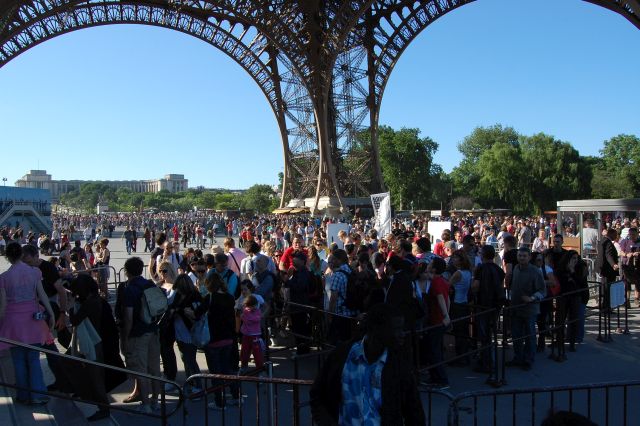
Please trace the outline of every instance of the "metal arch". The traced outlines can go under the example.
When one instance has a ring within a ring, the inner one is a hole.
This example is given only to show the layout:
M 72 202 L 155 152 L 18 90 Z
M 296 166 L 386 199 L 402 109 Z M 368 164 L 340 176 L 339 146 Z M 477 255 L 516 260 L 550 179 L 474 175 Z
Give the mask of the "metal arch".
M 437 19 L 458 8 L 478 0 L 434 0 L 424 1 L 394 0 L 377 1 L 373 6 L 371 17 L 374 21 L 363 25 L 372 25 L 372 46 L 374 59 L 375 87 L 375 104 L 379 105 L 386 85 L 392 71 L 400 56 L 411 42 L 428 26 Z M 628 20 L 635 26 L 640 29 L 640 0 L 582 0 L 589 3 L 603 7 L 619 14 Z
M 289 24 L 293 21 L 288 6 L 292 2 L 288 0 L 272 1 L 234 0 L 140 0 L 136 1 L 125 1 L 124 3 L 147 5 L 170 8 L 178 12 L 182 11 L 206 21 L 213 17 L 218 25 L 227 21 L 231 34 L 237 25 L 245 27 L 254 27 L 260 32 L 262 37 L 267 37 L 278 49 L 280 53 L 289 56 L 292 64 L 301 75 L 306 75 L 309 71 L 308 67 L 304 67 L 304 41 L 299 38 Z M 40 16 L 45 16 L 53 10 L 60 10 L 82 4 L 86 6 L 98 6 L 102 4 L 117 3 L 121 0 L 6 0 L 7 6 L 0 5 L 0 17 L 6 16 L 8 22 L 3 22 L 12 30 L 12 24 L 19 25 L 31 22 Z M 17 3 L 18 13 L 12 13 Z
M 23 15 L 18 23 L 14 19 L 8 39 L 0 44 L 0 67 L 21 53 L 36 45 L 59 35 L 84 28 L 102 25 L 131 23 L 158 26 L 176 30 L 196 37 L 223 51 L 247 71 L 265 94 L 276 117 L 282 139 L 285 169 L 281 205 L 286 197 L 299 198 L 310 196 L 307 185 L 299 185 L 300 181 L 308 182 L 317 176 L 317 161 L 294 162 L 292 167 L 292 160 L 304 153 L 307 160 L 313 160 L 313 152 L 317 158 L 317 143 L 314 132 L 304 130 L 315 126 L 315 117 L 303 111 L 305 103 L 299 100 L 310 97 L 305 84 L 300 78 L 291 61 L 264 36 L 258 32 L 249 33 L 246 27 L 241 28 L 239 37 L 215 24 L 194 16 L 190 13 L 165 6 L 140 2 L 102 2 L 76 4 L 70 7 L 68 2 L 61 7 L 47 9 L 42 5 L 52 5 L 49 1 L 38 4 L 39 8 L 20 11 Z M 294 99 L 285 95 L 293 92 L 297 94 Z M 279 69 L 285 71 L 281 76 Z
M 264 93 L 276 114 L 278 113 L 276 101 L 274 78 L 266 63 L 272 59 L 267 56 L 265 62 L 261 57 L 268 46 L 264 38 L 261 44 L 252 43 L 248 48 L 242 41 L 227 31 L 206 21 L 197 18 L 183 12 L 176 12 L 168 8 L 146 4 L 118 2 L 119 3 L 103 3 L 98 6 L 90 5 L 79 5 L 47 15 L 20 28 L 9 35 L 0 45 L 0 67 L 27 50 L 36 45 L 60 35 L 85 28 L 113 24 L 136 24 L 157 26 L 176 30 L 195 37 L 219 49 L 230 57 L 248 72 Z

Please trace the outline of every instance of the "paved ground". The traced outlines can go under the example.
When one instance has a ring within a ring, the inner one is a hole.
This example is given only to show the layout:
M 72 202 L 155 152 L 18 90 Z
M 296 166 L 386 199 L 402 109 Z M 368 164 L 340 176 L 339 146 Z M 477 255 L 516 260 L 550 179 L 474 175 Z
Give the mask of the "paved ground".
M 517 369 L 507 369 L 507 384 L 501 389 L 510 389 L 575 384 L 583 384 L 621 380 L 640 380 L 640 372 L 636 367 L 640 354 L 640 310 L 634 307 L 630 312 L 630 335 L 615 335 L 612 343 L 597 342 L 597 318 L 588 320 L 587 337 L 576 353 L 568 353 L 569 359 L 566 363 L 557 363 L 547 358 L 548 353 L 538 355 L 533 371 L 527 372 Z M 531 413 L 536 412 L 536 425 L 551 405 L 561 408 L 572 404 L 575 409 L 586 414 L 590 410 L 592 418 L 599 424 L 606 425 L 604 403 L 608 397 L 612 403 L 623 398 L 622 390 L 612 391 L 607 396 L 604 391 L 592 390 L 590 408 L 587 403 L 587 392 L 573 394 L 570 402 L 568 394 L 560 394 L 550 395 L 536 396 L 533 405 L 531 394 L 495 400 L 495 409 L 501 416 L 495 424 L 532 424 Z M 85 417 L 96 411 L 93 406 L 54 398 L 45 407 L 27 407 L 14 404 L 13 393 L 10 389 L 0 387 L 0 425 L 38 425 L 55 424 L 67 426 L 86 425 Z M 188 414 L 183 420 L 182 409 L 171 420 L 171 425 L 239 424 L 240 416 L 245 424 L 267 424 L 271 409 L 268 404 L 267 386 L 243 385 L 244 405 L 242 410 L 235 407 L 226 409 L 224 424 L 221 413 L 206 409 L 205 400 L 189 402 L 185 405 Z M 487 398 L 460 402 L 460 425 L 473 424 L 475 414 L 480 425 L 493 423 L 494 401 Z M 447 391 L 452 395 L 468 391 L 492 389 L 485 384 L 486 376 L 470 372 L 469 368 L 447 368 L 452 387 Z M 433 425 L 446 425 L 449 400 L 441 395 L 432 395 L 430 401 L 428 392 L 422 391 L 425 410 L 430 414 Z M 281 386 L 276 388 L 278 424 L 285 425 L 293 424 L 293 393 L 291 388 Z M 159 421 L 114 411 L 111 418 L 97 423 L 98 425 L 159 424 Z M 273 355 L 275 377 L 293 378 L 293 364 L 290 352 L 284 351 Z M 110 244 L 114 269 L 119 271 L 127 257 L 123 242 L 116 233 Z M 0 372 L 3 382 L 13 382 L 10 358 L 0 355 Z M 300 374 L 303 378 L 314 378 L 317 360 L 313 358 L 301 363 Z M 131 388 L 131 383 L 125 383 L 110 394 L 115 405 L 122 406 L 121 402 Z M 627 418 L 630 424 L 640 424 L 640 407 L 630 403 Z M 609 412 L 609 425 L 623 424 L 619 412 Z M 307 407 L 300 411 L 300 424 L 311 424 Z M 640 395 L 640 389 L 628 389 L 629 401 L 636 401 Z M 309 388 L 302 388 L 300 394 L 301 401 L 307 401 Z M 43 359 L 47 384 L 53 380 Z M 206 366 L 203 354 L 198 354 L 199 365 L 205 370 Z M 0 272 L 6 270 L 7 262 L 4 258 L 0 262 Z M 178 381 L 183 382 L 182 363 L 178 361 L 180 371 Z M 148 262 L 149 254 L 138 252 L 139 256 Z M 517 416 L 511 415 L 514 404 L 517 408 Z M 173 401 L 169 406 L 169 410 L 176 406 Z

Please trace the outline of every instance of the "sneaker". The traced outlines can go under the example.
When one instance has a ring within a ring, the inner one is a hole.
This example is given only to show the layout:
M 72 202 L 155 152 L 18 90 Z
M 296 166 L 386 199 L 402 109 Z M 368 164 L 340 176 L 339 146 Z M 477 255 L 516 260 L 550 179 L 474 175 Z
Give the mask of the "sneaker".
M 210 409 L 218 411 L 222 411 L 226 408 L 224 406 L 220 406 L 215 402 L 211 402 L 207 405 L 209 409 Z

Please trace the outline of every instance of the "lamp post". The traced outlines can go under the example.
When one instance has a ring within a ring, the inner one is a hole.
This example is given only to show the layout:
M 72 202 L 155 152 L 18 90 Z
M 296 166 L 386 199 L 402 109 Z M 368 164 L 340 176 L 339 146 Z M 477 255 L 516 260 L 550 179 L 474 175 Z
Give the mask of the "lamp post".
M 2 178 L 3 184 L 3 186 L 7 186 L 6 185 L 7 178 L 5 177 Z

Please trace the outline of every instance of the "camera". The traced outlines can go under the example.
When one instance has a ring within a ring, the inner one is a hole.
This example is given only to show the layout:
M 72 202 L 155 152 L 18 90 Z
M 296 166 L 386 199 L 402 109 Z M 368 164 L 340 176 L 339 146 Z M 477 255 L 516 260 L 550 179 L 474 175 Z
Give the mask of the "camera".
M 48 321 L 49 319 L 49 315 L 45 312 L 38 311 L 40 312 L 35 312 L 33 315 L 33 319 L 36 320 L 43 320 Z

